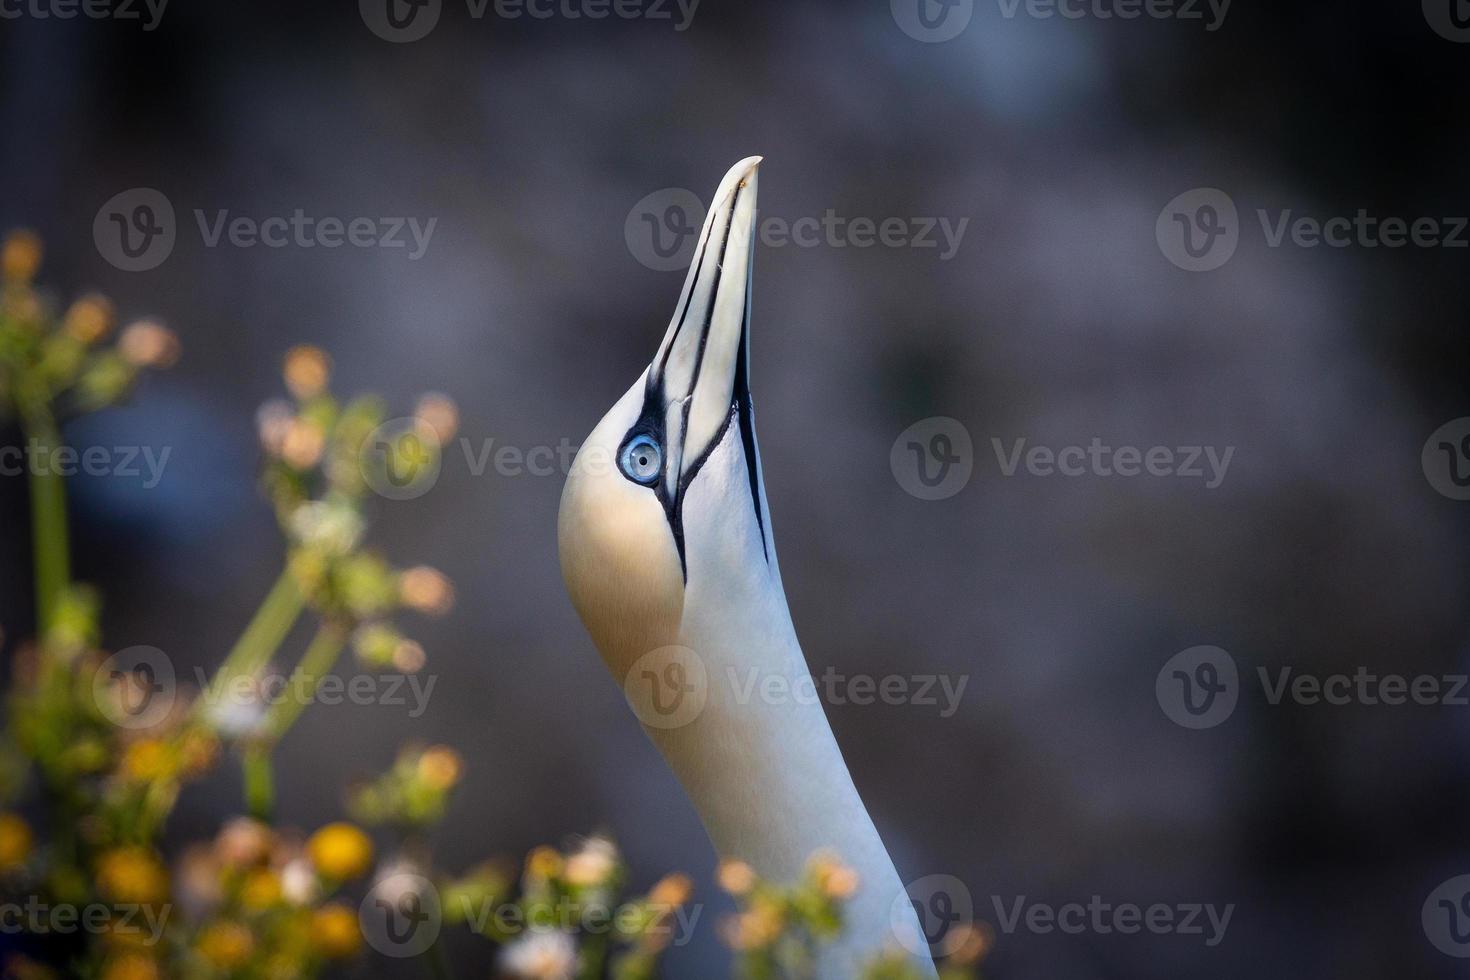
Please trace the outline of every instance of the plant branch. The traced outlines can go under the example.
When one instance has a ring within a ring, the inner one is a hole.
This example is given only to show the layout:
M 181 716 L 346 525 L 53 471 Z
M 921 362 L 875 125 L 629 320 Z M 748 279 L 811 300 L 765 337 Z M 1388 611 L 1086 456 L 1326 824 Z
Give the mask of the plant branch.
M 304 606 L 304 597 L 288 569 L 283 571 L 211 681 L 207 695 L 198 702 L 200 708 L 217 703 L 235 677 L 252 675 L 263 667 L 276 651 L 298 619 Z
M 313 700 L 317 688 L 323 679 L 333 668 L 347 640 L 348 631 L 339 624 L 325 622 L 319 628 L 288 681 L 285 696 L 271 706 L 262 727 L 265 738 L 272 744 L 279 741 L 296 721 L 308 703 Z
M 60 599 L 70 582 L 69 547 L 65 484 L 62 476 L 51 463 L 52 456 L 62 445 L 60 432 L 48 409 L 38 407 L 24 413 L 23 429 L 34 450 L 28 472 L 31 504 L 32 546 L 38 635 L 46 637 L 54 623 L 55 613 Z

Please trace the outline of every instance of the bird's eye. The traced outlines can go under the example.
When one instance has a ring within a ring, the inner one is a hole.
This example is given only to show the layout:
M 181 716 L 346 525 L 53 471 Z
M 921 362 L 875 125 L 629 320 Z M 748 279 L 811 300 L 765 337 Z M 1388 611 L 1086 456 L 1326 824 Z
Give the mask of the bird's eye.
M 662 462 L 662 452 L 658 444 L 648 435 L 640 435 L 631 440 L 623 449 L 620 459 L 620 466 L 625 475 L 630 479 L 641 484 L 651 484 L 657 481 L 661 472 Z

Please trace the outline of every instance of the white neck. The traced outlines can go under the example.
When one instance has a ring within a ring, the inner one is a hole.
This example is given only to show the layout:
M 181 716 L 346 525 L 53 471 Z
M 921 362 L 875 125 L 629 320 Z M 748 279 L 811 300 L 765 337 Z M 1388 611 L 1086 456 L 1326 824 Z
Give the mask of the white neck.
M 822 978 L 850 978 L 859 975 L 861 964 L 884 948 L 897 946 L 891 912 L 897 901 L 915 936 L 920 934 L 900 878 L 855 787 L 819 701 L 791 621 L 774 556 L 757 555 L 758 539 L 742 534 L 726 539 L 728 549 L 690 548 L 688 587 L 679 643 L 698 654 L 707 675 L 708 702 L 693 723 L 671 730 L 650 729 L 651 735 L 693 801 L 719 855 L 746 860 L 762 875 L 779 882 L 796 881 L 813 853 L 830 849 L 860 875 L 860 889 L 848 904 L 844 932 L 818 965 Z M 933 977 L 932 963 L 925 956 L 915 961 Z M 688 506 L 697 513 L 702 502 L 692 498 Z

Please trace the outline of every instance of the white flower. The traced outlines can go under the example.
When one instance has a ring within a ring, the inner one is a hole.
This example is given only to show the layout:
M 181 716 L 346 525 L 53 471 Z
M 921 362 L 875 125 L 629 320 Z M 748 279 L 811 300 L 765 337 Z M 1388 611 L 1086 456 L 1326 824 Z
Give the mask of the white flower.
M 345 554 L 352 550 L 361 538 L 365 528 L 363 519 L 349 506 L 320 501 L 312 501 L 298 507 L 291 515 L 291 530 L 303 544 L 319 547 L 332 554 Z
M 605 884 L 617 867 L 618 853 L 616 846 L 607 838 L 594 837 L 587 840 L 578 851 L 567 859 L 565 873 L 566 880 L 575 885 L 586 887 L 595 887 Z
M 315 901 L 319 888 L 316 874 L 309 861 L 303 857 L 296 857 L 289 860 L 281 871 L 282 892 L 287 901 L 295 905 L 302 906 L 308 905 Z
M 572 980 L 575 973 L 577 954 L 575 943 L 568 934 L 556 931 L 533 931 L 519 938 L 504 948 L 501 954 L 501 966 L 509 975 L 527 980 Z

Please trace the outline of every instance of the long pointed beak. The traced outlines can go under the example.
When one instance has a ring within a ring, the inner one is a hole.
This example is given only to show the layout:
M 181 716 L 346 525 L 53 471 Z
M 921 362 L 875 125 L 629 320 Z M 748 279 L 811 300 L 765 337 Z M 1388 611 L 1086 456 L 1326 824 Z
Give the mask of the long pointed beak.
M 649 392 L 661 391 L 664 408 L 665 454 L 664 493 L 666 500 L 677 500 L 681 481 L 700 465 L 741 399 L 747 396 L 748 325 L 754 256 L 759 155 L 741 160 L 723 177 L 703 225 L 699 243 L 671 322 L 648 375 Z

